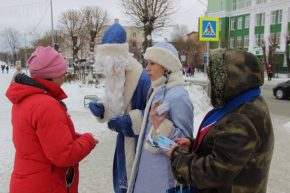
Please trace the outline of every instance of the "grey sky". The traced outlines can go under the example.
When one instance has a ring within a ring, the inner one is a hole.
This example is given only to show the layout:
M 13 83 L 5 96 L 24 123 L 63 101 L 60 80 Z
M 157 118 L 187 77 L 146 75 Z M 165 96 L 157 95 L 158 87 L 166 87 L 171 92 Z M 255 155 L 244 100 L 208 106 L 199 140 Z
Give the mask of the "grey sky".
M 24 35 L 26 32 L 28 40 L 34 38 L 31 36 L 36 36 L 42 32 L 51 29 L 50 10 L 50 0 L 0 0 L 0 32 L 4 29 L 10 27 L 14 28 L 19 31 L 24 39 Z M 122 8 L 120 5 L 120 0 L 52 0 L 53 4 L 54 26 L 56 28 L 58 21 L 59 15 L 63 12 L 69 9 L 76 9 L 85 6 L 98 6 L 108 11 L 112 19 L 119 18 L 122 25 L 128 25 L 129 18 L 123 14 Z M 175 0 L 178 9 L 177 13 L 172 18 L 172 24 L 183 24 L 187 26 L 189 31 L 198 30 L 198 18 L 204 14 L 206 7 L 197 0 Z M 206 0 L 201 0 L 202 2 L 206 2 Z M 3 50 L 3 43 L 2 48 Z

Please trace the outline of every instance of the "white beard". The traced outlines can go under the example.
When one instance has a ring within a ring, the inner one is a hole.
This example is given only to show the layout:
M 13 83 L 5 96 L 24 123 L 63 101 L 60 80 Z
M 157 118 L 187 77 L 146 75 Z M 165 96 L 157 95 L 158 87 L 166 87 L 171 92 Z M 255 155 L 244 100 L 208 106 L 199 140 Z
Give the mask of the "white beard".
M 109 118 L 112 118 L 121 115 L 123 115 L 125 110 L 124 107 L 124 101 L 123 97 L 125 80 L 125 70 L 122 71 L 124 72 L 120 72 L 106 75 L 106 84 L 105 91 L 106 97 L 105 95 L 106 102 L 108 109 L 108 114 Z
M 126 70 L 131 70 L 134 60 L 133 55 L 129 52 L 125 54 L 115 55 L 109 55 L 97 54 L 95 60 L 95 65 L 97 72 L 105 74 L 106 83 L 105 90 L 105 102 L 108 109 L 108 115 L 109 119 L 124 114 L 126 110 L 124 106 L 124 93 L 125 81 L 126 79 L 125 74 Z

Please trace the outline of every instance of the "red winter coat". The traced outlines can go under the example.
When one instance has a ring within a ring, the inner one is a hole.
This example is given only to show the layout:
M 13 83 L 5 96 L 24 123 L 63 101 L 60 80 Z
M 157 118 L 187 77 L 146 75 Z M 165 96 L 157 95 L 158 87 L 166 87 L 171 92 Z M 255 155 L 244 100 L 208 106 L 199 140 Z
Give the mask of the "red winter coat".
M 52 82 L 41 79 L 34 79 L 39 83 L 48 89 L 46 91 L 37 87 L 16 83 L 12 83 L 8 89 L 6 95 L 13 104 L 12 113 L 13 137 L 13 142 L 16 150 L 15 154 L 14 169 L 11 176 L 10 189 L 10 193 L 78 193 L 78 183 L 79 179 L 78 164 L 84 157 L 86 157 L 95 146 L 95 142 L 93 138 L 90 134 L 77 135 L 72 122 L 65 108 L 59 101 L 67 97 L 63 90 Z M 67 168 L 71 166 L 75 166 L 75 176 L 71 186 L 68 191 L 66 187 L 65 175 Z

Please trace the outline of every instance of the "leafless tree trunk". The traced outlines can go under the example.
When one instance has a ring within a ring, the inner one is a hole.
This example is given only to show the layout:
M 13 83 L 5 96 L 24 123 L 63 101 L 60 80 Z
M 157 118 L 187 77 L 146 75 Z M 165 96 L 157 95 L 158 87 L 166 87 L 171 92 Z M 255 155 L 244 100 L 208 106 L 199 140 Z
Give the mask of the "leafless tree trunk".
M 20 35 L 18 31 L 12 28 L 7 28 L 2 32 L 4 37 L 5 37 L 7 43 L 12 52 L 12 60 L 14 61 L 12 61 L 15 66 L 15 61 L 17 60 L 17 56 L 16 52 L 20 45 L 19 39 L 17 39 L 21 36 Z
M 266 52 L 266 48 L 264 40 L 262 40 L 261 47 L 262 45 L 263 55 L 263 59 L 265 67 L 266 69 L 267 65 L 271 65 L 273 70 L 273 74 L 275 75 L 277 70 L 276 69 L 275 52 L 278 45 L 277 39 L 276 36 L 272 38 L 270 37 L 269 39 L 268 54 Z M 268 59 L 267 57 L 268 55 Z
M 98 7 L 85 7 L 81 10 L 85 20 L 85 25 L 90 35 L 90 43 L 89 48 L 91 52 L 94 52 L 95 42 L 96 37 L 99 35 L 100 31 L 104 29 L 105 25 L 107 25 L 109 21 L 109 19 L 107 11 L 105 11 Z
M 70 38 L 71 42 L 71 46 L 74 64 L 74 72 L 78 71 L 79 68 L 78 63 L 79 58 L 78 55 L 79 50 L 82 48 L 84 42 L 82 40 L 83 34 L 84 18 L 80 10 L 69 10 L 67 11 L 62 13 L 59 21 L 60 25 L 60 26 L 63 30 Z
M 290 56 L 289 52 L 290 40 L 290 32 L 289 30 L 286 38 L 286 46 L 285 50 L 286 58 L 287 66 L 287 70 L 288 78 L 290 78 L 290 61 L 289 54 Z
M 132 22 L 138 27 L 142 28 L 144 32 L 143 53 L 148 47 L 152 46 L 152 32 L 157 29 L 164 27 L 166 23 L 168 24 L 170 20 L 170 16 L 176 11 L 175 7 L 173 4 L 173 0 L 121 0 L 122 5 L 125 10 L 125 15 L 126 13 L 130 17 Z

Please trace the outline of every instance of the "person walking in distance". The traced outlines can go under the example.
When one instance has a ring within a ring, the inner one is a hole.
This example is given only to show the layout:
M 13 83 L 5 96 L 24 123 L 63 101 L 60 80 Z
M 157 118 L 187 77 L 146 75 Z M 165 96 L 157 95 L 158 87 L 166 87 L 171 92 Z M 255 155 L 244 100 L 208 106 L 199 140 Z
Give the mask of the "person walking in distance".
M 268 81 L 271 81 L 272 77 L 273 71 L 272 65 L 268 65 L 266 68 L 268 79 Z

